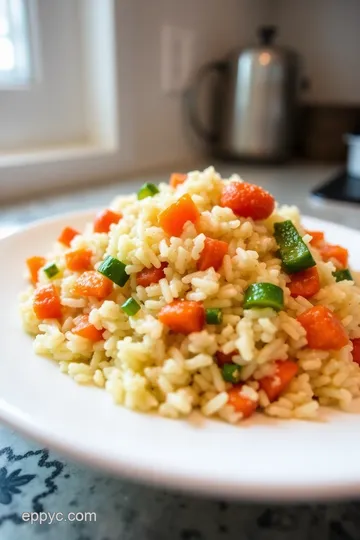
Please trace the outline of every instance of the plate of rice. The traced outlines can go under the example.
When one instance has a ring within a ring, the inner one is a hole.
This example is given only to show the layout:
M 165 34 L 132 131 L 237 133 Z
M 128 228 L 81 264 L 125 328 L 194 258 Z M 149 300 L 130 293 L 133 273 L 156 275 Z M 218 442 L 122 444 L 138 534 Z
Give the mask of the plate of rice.
M 136 194 L 119 196 L 104 209 L 73 214 L 39 222 L 1 241 L 2 265 L 0 271 L 2 285 L 1 336 L 4 353 L 0 365 L 0 417 L 6 423 L 76 459 L 123 476 L 176 488 L 238 498 L 293 499 L 360 495 L 360 465 L 354 455 L 360 443 L 360 342 L 359 231 L 300 215 L 296 207 L 280 206 L 267 191 L 234 175 L 224 180 L 211 166 L 207 170 L 173 174 L 167 184 L 144 184 Z

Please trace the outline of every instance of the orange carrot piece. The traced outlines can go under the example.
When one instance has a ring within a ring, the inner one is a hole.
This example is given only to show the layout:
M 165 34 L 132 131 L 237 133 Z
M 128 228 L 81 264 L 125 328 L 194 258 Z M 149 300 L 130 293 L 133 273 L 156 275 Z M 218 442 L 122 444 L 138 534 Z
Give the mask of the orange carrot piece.
M 152 268 L 145 268 L 139 272 L 138 272 L 136 276 L 137 284 L 146 287 L 152 284 L 157 283 L 165 276 L 164 269 L 169 265 L 166 263 L 162 263 L 160 268 L 150 267 Z
M 268 376 L 263 378 L 259 380 L 260 387 L 264 390 L 268 397 L 271 402 L 277 399 L 279 396 L 286 388 L 298 372 L 298 364 L 290 360 L 283 361 L 276 361 L 276 368 L 275 372 L 272 376 Z
M 72 333 L 78 335 L 91 341 L 95 342 L 99 341 L 103 339 L 102 334 L 103 330 L 99 330 L 92 324 L 89 321 L 88 315 L 80 315 L 73 320 L 75 326 L 71 329 Z
M 244 419 L 250 416 L 256 411 L 258 405 L 258 401 L 252 401 L 249 397 L 242 393 L 242 385 L 234 385 L 228 392 L 229 399 L 228 400 L 228 405 L 232 405 L 236 412 L 242 413 Z
M 181 236 L 184 225 L 188 220 L 195 224 L 198 219 L 200 214 L 195 204 L 189 194 L 185 194 L 174 203 L 160 213 L 158 218 L 160 227 L 170 236 Z
M 318 305 L 319 306 L 314 306 L 297 317 L 297 319 L 306 331 L 308 343 L 308 346 L 313 349 L 324 350 L 339 350 L 343 347 L 348 344 L 349 340 L 347 333 L 341 322 L 331 310 L 324 306 Z
M 70 227 L 65 227 L 62 231 L 60 235 L 57 240 L 61 243 L 69 247 L 70 247 L 71 242 L 74 237 L 80 234 L 79 232 L 74 229 Z
M 38 256 L 34 256 L 32 257 L 27 259 L 26 262 L 29 271 L 30 277 L 32 284 L 36 284 L 38 280 L 38 273 L 40 269 L 41 268 L 46 264 L 46 260 L 44 257 Z
M 87 270 L 91 268 L 91 263 L 92 251 L 87 249 L 79 249 L 75 250 L 72 250 L 65 253 L 65 257 L 66 265 L 69 270 L 79 272 Z
M 54 284 L 49 284 L 40 286 L 34 291 L 33 307 L 35 314 L 38 319 L 57 319 L 62 316 L 62 312 L 60 299 L 59 294 Z
M 211 267 L 213 267 L 215 271 L 219 269 L 222 263 L 224 257 L 228 251 L 228 245 L 226 242 L 209 238 L 207 237 L 204 242 L 204 247 L 197 262 L 197 266 L 198 270 L 203 271 Z
M 356 339 L 351 340 L 353 345 L 352 355 L 353 361 L 360 365 L 360 338 L 356 338 Z
M 291 282 L 287 284 L 288 287 L 293 297 L 300 296 L 306 298 L 310 298 L 319 292 L 320 288 L 320 280 L 318 271 L 316 267 L 309 268 L 303 271 L 298 272 L 291 275 Z
M 324 232 L 320 231 L 312 231 L 306 230 L 305 232 L 310 235 L 312 236 L 312 240 L 310 242 L 311 245 L 315 247 L 318 247 L 324 244 L 325 237 Z
M 238 352 L 234 352 L 226 354 L 221 351 L 217 351 L 215 355 L 219 366 L 222 366 L 229 363 L 233 363 L 232 359 L 234 355 L 238 354 L 236 353 Z
M 182 173 L 172 173 L 170 177 L 170 185 L 174 188 L 175 188 L 179 185 L 185 182 L 187 175 Z
M 158 318 L 163 324 L 167 326 L 173 331 L 178 333 L 187 334 L 201 331 L 205 322 L 205 311 L 203 305 L 194 301 L 176 300 L 162 308 L 158 314 Z
M 348 264 L 348 250 L 339 245 L 335 245 L 325 244 L 319 248 L 322 259 L 326 262 L 330 260 L 335 260 L 337 267 L 341 269 L 347 268 Z
M 113 211 L 109 209 L 105 209 L 96 215 L 94 222 L 94 233 L 108 233 L 112 224 L 116 224 L 122 219 L 122 215 Z
M 231 182 L 223 188 L 220 200 L 221 206 L 231 208 L 234 213 L 242 217 L 249 218 L 256 220 L 262 220 L 268 218 L 272 213 L 275 207 L 275 200 L 273 196 L 259 186 L 243 182 Z
M 106 277 L 96 271 L 85 271 L 76 281 L 73 290 L 73 294 L 87 297 L 92 296 L 100 299 L 105 298 L 112 292 L 113 287 L 113 283 Z

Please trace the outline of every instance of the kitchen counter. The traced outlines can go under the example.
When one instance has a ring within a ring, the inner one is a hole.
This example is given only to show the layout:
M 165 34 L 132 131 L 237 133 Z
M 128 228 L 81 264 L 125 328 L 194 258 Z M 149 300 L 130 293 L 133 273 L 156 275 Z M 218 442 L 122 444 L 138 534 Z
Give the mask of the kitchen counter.
M 303 540 L 307 539 L 326 540 L 354 540 L 359 538 L 360 522 L 360 504 L 356 502 L 323 505 L 319 504 L 286 506 L 261 504 L 231 503 L 176 494 L 114 478 L 73 463 L 66 458 L 44 448 L 39 444 L 28 441 L 8 428 L 2 427 L 0 431 L 0 536 L 2 540 L 31 540 L 42 536 L 48 540 L 68 539 L 73 540 L 258 540 Z M 298 205 L 305 214 L 359 228 L 359 206 L 319 204 L 310 199 L 309 194 L 312 187 L 325 181 L 336 172 L 337 167 L 326 165 L 293 164 L 285 167 L 218 166 L 219 171 L 225 175 L 240 171 L 245 180 L 263 185 L 282 203 Z M 0 206 L 0 235 L 4 235 L 37 219 L 75 210 L 104 206 L 118 193 L 136 190 L 144 181 L 157 182 L 168 179 L 168 172 L 93 188 L 44 196 L 14 204 Z M 22 512 L 63 512 L 62 521 L 29 524 L 22 521 Z M 71 521 L 66 518 L 68 512 L 96 512 L 90 521 Z M 239 467 L 245 466 L 239 456 Z

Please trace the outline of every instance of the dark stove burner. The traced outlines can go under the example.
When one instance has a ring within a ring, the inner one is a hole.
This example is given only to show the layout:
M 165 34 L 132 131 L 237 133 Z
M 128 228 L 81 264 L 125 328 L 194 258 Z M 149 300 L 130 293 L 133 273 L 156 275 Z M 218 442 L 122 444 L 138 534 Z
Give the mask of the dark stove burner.
M 356 203 L 360 203 L 360 179 L 356 179 L 350 176 L 344 171 L 328 182 L 312 190 L 312 194 L 317 197 L 324 199 L 327 199 L 335 201 L 342 201 Z

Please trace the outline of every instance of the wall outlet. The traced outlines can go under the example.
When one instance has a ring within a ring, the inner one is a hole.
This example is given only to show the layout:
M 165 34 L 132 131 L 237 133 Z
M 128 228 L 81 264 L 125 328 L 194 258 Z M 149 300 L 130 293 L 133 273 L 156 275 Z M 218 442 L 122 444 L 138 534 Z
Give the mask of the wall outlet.
M 163 25 L 161 35 L 161 88 L 164 94 L 176 94 L 181 92 L 188 86 L 193 64 L 194 40 L 194 32 L 190 30 L 169 25 Z

